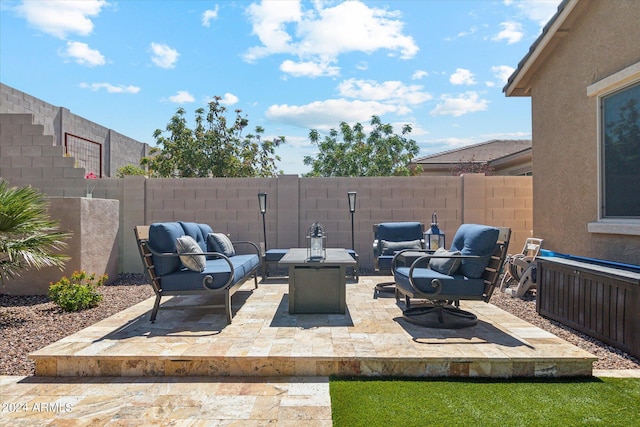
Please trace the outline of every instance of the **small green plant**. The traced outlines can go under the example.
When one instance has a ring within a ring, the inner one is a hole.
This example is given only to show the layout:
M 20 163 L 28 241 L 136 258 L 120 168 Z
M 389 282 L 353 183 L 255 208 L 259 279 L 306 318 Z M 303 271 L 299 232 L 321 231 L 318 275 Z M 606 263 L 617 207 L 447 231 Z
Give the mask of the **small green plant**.
M 103 275 L 96 279 L 96 273 L 89 275 L 83 270 L 78 272 L 74 272 L 69 279 L 65 276 L 55 283 L 50 283 L 48 297 L 65 311 L 78 311 L 94 307 L 102 300 L 102 295 L 97 292 L 97 288 L 103 284 L 107 279 L 108 275 Z
M 117 169 L 116 173 L 116 177 L 118 178 L 122 178 L 127 175 L 142 176 L 146 175 L 146 171 L 142 168 L 134 165 L 132 164 L 128 164 L 126 165 L 121 167 Z

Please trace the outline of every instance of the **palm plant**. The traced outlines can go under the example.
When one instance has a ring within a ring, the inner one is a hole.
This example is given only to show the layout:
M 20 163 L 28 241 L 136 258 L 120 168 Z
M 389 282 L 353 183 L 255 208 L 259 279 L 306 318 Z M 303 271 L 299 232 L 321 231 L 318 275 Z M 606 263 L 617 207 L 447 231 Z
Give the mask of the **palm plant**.
M 67 246 L 65 240 L 70 237 L 70 233 L 58 231 L 58 221 L 50 219 L 46 210 L 47 206 L 42 194 L 31 186 L 21 187 L 9 187 L 5 180 L 0 179 L 0 284 L 3 284 L 5 279 L 19 276 L 22 270 L 32 267 L 37 269 L 53 266 L 61 269 L 69 258 L 58 251 Z

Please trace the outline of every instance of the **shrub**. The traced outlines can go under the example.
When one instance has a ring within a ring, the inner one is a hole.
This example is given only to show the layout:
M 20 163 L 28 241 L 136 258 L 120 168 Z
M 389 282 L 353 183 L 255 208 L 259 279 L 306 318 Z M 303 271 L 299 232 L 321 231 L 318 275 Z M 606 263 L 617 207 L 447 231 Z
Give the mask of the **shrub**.
M 146 171 L 140 167 L 131 164 L 127 164 L 127 165 L 121 167 L 116 170 L 116 177 L 118 178 L 122 178 L 127 175 L 142 176 L 146 175 Z
M 97 288 L 107 280 L 108 276 L 104 275 L 96 279 L 96 273 L 89 275 L 83 270 L 81 271 L 72 273 L 71 278 L 63 277 L 56 283 L 50 283 L 48 297 L 65 311 L 78 311 L 94 307 L 102 300 L 102 295 L 97 292 Z

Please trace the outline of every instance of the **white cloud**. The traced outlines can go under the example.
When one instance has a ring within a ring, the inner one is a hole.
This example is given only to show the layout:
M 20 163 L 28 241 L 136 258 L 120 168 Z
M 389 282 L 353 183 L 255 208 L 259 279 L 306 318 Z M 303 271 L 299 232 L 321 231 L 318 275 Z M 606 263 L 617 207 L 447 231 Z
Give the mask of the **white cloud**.
M 398 113 L 403 107 L 372 101 L 366 101 L 339 99 L 330 99 L 323 101 L 317 101 L 304 105 L 273 105 L 268 108 L 265 114 L 266 118 L 275 122 L 302 127 L 309 129 L 328 130 L 335 127 L 341 122 L 353 123 L 357 122 L 364 123 L 369 121 L 372 115 L 382 116 L 387 113 Z
M 450 83 L 454 85 L 473 85 L 477 83 L 474 78 L 474 74 L 469 70 L 460 68 L 457 68 L 455 73 L 450 76 Z
M 491 66 L 491 70 L 494 75 L 499 81 L 502 84 L 506 84 L 509 78 L 516 69 L 512 67 L 507 65 L 501 65 L 499 66 Z
M 440 115 L 450 115 L 458 117 L 468 113 L 483 111 L 487 109 L 489 101 L 480 98 L 477 92 L 469 91 L 457 96 L 446 95 L 442 95 L 440 99 L 442 101 L 431 112 L 430 114 L 435 116 Z
M 507 44 L 511 44 L 519 42 L 522 38 L 524 34 L 522 30 L 522 24 L 518 22 L 514 21 L 509 21 L 500 23 L 502 30 L 491 39 L 495 41 L 499 41 L 506 40 Z
M 168 98 L 171 102 L 180 104 L 185 103 L 190 103 L 195 101 L 195 98 L 187 91 L 178 91 L 176 95 L 171 96 Z
M 416 70 L 412 75 L 412 80 L 419 80 L 429 75 L 427 71 L 421 70 Z
M 326 63 L 308 61 L 306 62 L 296 62 L 289 60 L 285 60 L 280 66 L 280 70 L 295 77 L 310 77 L 331 76 L 335 76 L 339 74 L 339 68 Z
M 92 49 L 85 43 L 68 41 L 65 50 L 61 52 L 61 56 L 73 58 L 78 64 L 85 65 L 91 67 L 102 65 L 106 63 L 104 56 L 97 50 Z
M 533 21 L 538 23 L 541 27 L 545 25 L 556 12 L 561 0 L 521 0 L 517 2 L 509 1 L 505 1 L 505 5 L 509 6 L 513 5 L 517 7 L 524 16 Z
M 178 58 L 180 54 L 174 49 L 165 44 L 153 43 L 152 41 L 151 46 L 152 53 L 153 55 L 151 59 L 153 63 L 159 67 L 167 69 L 174 68 Z
M 431 95 L 423 90 L 423 86 L 419 85 L 406 85 L 399 81 L 386 81 L 381 83 L 371 80 L 365 80 L 349 79 L 340 83 L 338 87 L 340 95 L 347 97 L 370 101 L 382 101 L 398 105 L 415 105 L 420 104 L 432 99 Z
M 130 86 L 120 85 L 113 85 L 109 83 L 103 83 L 92 83 L 91 84 L 85 83 L 80 83 L 81 88 L 89 89 L 93 91 L 97 91 L 103 89 L 110 93 L 123 93 L 136 94 L 141 90 L 140 87 L 129 85 Z
M 370 53 L 382 49 L 388 50 L 404 59 L 414 58 L 419 49 L 412 37 L 402 34 L 403 24 L 397 12 L 369 7 L 360 1 L 355 0 L 341 3 L 331 7 L 323 7 L 325 3 L 319 1 L 313 3 L 314 9 L 303 10 L 299 1 L 252 3 L 247 11 L 253 26 L 253 33 L 258 36 L 262 44 L 251 48 L 245 52 L 244 58 L 248 63 L 273 54 L 286 54 L 295 56 L 299 59 L 298 63 L 309 69 L 309 63 L 317 63 L 320 70 L 330 70 L 329 75 L 337 69 L 326 67 L 336 62 L 339 55 L 350 52 L 363 52 Z M 290 70 L 298 75 L 313 76 L 313 73 L 300 72 L 301 67 L 293 61 L 285 61 L 280 69 Z
M 93 23 L 90 18 L 98 16 L 103 7 L 107 5 L 106 0 L 86 0 L 80 1 L 58 0 L 49 0 L 45 1 L 24 1 L 17 8 L 18 13 L 25 18 L 31 26 L 43 32 L 54 36 L 61 39 L 65 39 L 68 34 L 77 34 L 83 36 L 89 35 L 93 30 Z
M 454 37 L 447 37 L 443 40 L 447 41 L 450 41 L 472 35 L 478 31 L 478 27 L 474 26 L 467 31 L 464 31 L 460 32 Z
M 202 25 L 206 27 L 210 27 L 210 21 L 213 20 L 217 19 L 218 17 L 219 6 L 217 4 L 214 10 L 206 10 L 202 15 Z
M 225 93 L 221 100 L 220 99 L 220 104 L 226 105 L 230 106 L 235 104 L 239 101 L 238 97 L 230 93 Z

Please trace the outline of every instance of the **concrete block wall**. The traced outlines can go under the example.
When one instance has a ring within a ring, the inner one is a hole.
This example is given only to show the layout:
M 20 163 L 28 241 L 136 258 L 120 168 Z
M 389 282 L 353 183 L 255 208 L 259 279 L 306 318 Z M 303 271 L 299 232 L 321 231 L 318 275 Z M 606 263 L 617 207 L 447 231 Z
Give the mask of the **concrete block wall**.
M 124 166 L 131 164 L 139 167 L 139 160 L 143 157 L 147 156 L 150 148 L 149 144 L 143 144 L 119 133 L 111 129 L 109 139 L 109 146 L 104 148 L 105 152 L 105 164 L 110 167 L 106 176 L 115 177 L 118 169 Z
M 124 165 L 131 164 L 139 165 L 140 159 L 148 153 L 149 145 L 118 133 L 108 128 L 73 113 L 67 108 L 55 106 L 4 84 L 0 83 L 0 114 L 33 114 L 32 123 L 42 125 L 43 129 L 42 134 L 53 138 L 53 145 L 64 146 L 65 133 L 69 133 L 101 144 L 103 157 L 102 161 L 103 169 L 103 177 L 114 177 L 117 169 Z
M 15 295 L 38 295 L 47 294 L 50 282 L 54 282 L 65 276 L 69 277 L 74 271 L 84 270 L 88 273 L 105 274 L 109 275 L 109 281 L 115 280 L 118 275 L 118 247 L 119 243 L 118 228 L 118 210 L 119 200 L 77 198 L 48 198 L 48 212 L 51 218 L 59 221 L 59 229 L 72 234 L 63 253 L 70 257 L 63 270 L 53 267 L 49 267 L 38 270 L 34 269 L 24 270 L 18 278 L 5 281 L 4 287 L 0 287 L 0 293 Z
M 208 223 L 216 230 L 229 234 L 233 240 L 247 240 L 264 244 L 262 217 L 259 212 L 257 194 L 262 191 L 268 194 L 268 209 L 265 217 L 268 248 L 306 247 L 306 230 L 315 221 L 321 222 L 327 230 L 329 247 L 351 248 L 351 217 L 348 208 L 347 191 L 357 191 L 357 204 L 354 219 L 355 249 L 359 253 L 362 269 L 373 271 L 372 241 L 374 224 L 387 221 L 418 221 L 430 226 L 432 212 L 437 212 L 440 229 L 446 233 L 448 245 L 460 224 L 473 222 L 499 226 L 510 226 L 513 231 L 511 252 L 519 252 L 532 229 L 532 177 L 486 177 L 482 175 L 354 178 L 303 178 L 293 175 L 285 175 L 273 178 L 148 179 L 143 177 L 109 178 L 86 181 L 84 168 L 74 168 L 74 158 L 64 157 L 61 146 L 54 145 L 52 136 L 42 134 L 44 126 L 33 124 L 32 114 L 0 114 L 0 176 L 8 180 L 11 185 L 32 185 L 51 197 L 83 197 L 95 183 L 94 198 L 119 200 L 119 246 L 118 267 L 120 272 L 143 272 L 133 233 L 133 226 L 161 221 L 192 221 Z
M 133 187 L 128 183 L 138 179 L 136 186 L 145 187 L 144 201 L 139 200 L 136 218 L 140 220 L 140 212 L 144 210 L 144 224 L 160 221 L 192 221 L 209 223 L 215 230 L 230 234 L 233 240 L 248 240 L 263 244 L 262 219 L 258 209 L 257 193 L 263 191 L 267 193 L 268 208 L 265 216 L 268 248 L 306 247 L 306 232 L 313 222 L 320 221 L 327 231 L 329 247 L 351 248 L 351 217 L 348 207 L 347 193 L 355 190 L 357 194 L 356 211 L 354 215 L 354 240 L 362 269 L 373 271 L 372 241 L 374 224 L 392 221 L 419 221 L 429 227 L 433 211 L 437 213 L 439 226 L 446 235 L 448 245 L 459 226 L 465 222 L 511 227 L 513 232 L 510 252 L 519 252 L 525 239 L 531 235 L 532 202 L 530 177 L 486 177 L 482 175 L 469 175 L 461 177 L 440 177 L 302 178 L 292 175 L 266 179 L 243 178 L 181 179 L 151 179 L 128 177 L 125 186 L 133 195 Z M 134 247 L 134 242 L 123 242 L 124 247 Z M 124 206 L 133 202 L 126 198 Z
M 44 128 L 44 134 L 54 136 L 54 145 L 61 143 L 55 140 L 56 136 L 60 134 L 56 131 L 60 128 L 60 117 L 59 119 L 60 108 L 4 84 L 0 82 L 0 113 L 33 114 L 33 123 L 42 125 Z

